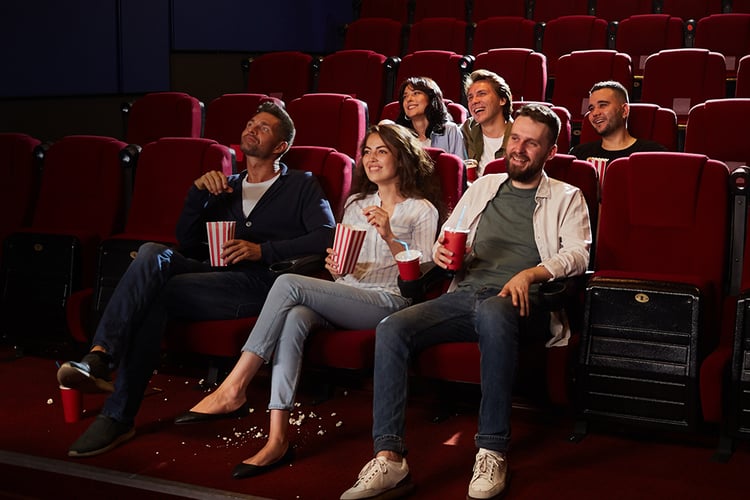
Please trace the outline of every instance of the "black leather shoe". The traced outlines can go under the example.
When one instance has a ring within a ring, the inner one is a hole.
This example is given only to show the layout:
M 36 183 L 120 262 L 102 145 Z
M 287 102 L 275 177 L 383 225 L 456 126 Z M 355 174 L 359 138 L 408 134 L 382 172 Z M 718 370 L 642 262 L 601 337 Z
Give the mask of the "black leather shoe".
M 282 457 L 275 462 L 270 464 L 261 466 L 257 465 L 241 463 L 236 465 L 232 473 L 232 478 L 239 479 L 248 478 L 260 475 L 270 471 L 281 466 L 292 462 L 294 457 L 294 452 L 292 447 L 290 446 Z
M 248 414 L 248 409 L 247 405 L 243 405 L 238 409 L 234 411 L 226 413 L 212 414 L 189 411 L 180 415 L 174 419 L 174 424 L 186 424 L 206 422 L 245 416 Z

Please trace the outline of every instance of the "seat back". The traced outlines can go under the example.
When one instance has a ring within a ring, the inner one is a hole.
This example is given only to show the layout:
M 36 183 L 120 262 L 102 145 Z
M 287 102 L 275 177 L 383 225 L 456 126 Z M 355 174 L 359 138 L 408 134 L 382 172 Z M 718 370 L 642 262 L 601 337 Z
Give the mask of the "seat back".
M 348 95 L 331 93 L 307 94 L 288 103 L 287 109 L 295 124 L 297 133 L 295 140 L 296 145 L 324 146 L 333 148 L 357 160 L 360 155 L 359 147 L 365 135 L 368 124 L 368 118 L 367 105 L 362 101 Z
M 125 196 L 120 154 L 126 143 L 110 137 L 79 135 L 64 137 L 51 145 L 45 156 L 39 192 L 30 227 L 35 232 L 63 233 L 72 234 L 81 233 L 102 238 L 122 228 Z
M 343 50 L 370 50 L 388 57 L 400 57 L 404 51 L 404 23 L 388 18 L 361 18 L 347 24 L 343 46 Z
M 343 214 L 344 204 L 351 190 L 353 167 L 353 162 L 352 158 L 329 147 L 305 146 L 293 146 L 282 158 L 282 162 L 291 168 L 312 172 L 318 179 L 324 192 L 330 203 L 336 220 L 340 220 Z
M 732 169 L 742 165 L 750 165 L 750 143 L 747 132 L 741 127 L 736 126 L 735 117 L 750 113 L 750 98 L 729 98 L 712 100 L 695 105 L 690 111 L 686 125 L 684 152 L 702 154 L 725 163 Z
M 557 76 L 557 64 L 560 57 L 575 51 L 599 49 L 606 49 L 608 45 L 607 38 L 608 24 L 606 20 L 591 16 L 582 15 L 578 16 L 573 15 L 555 18 L 546 23 L 542 40 L 542 51 L 547 58 L 548 74 L 550 78 Z
M 696 20 L 714 14 L 722 13 L 722 0 L 662 0 L 660 12 L 679 17 L 686 21 L 691 19 Z
M 527 48 L 532 50 L 536 48 L 536 24 L 533 20 L 506 15 L 502 16 L 485 18 L 477 22 L 473 34 L 472 53 L 476 55 L 498 48 Z
M 677 49 L 684 46 L 684 25 L 681 18 L 664 14 L 644 14 L 631 16 L 620 21 L 616 31 L 615 48 L 618 52 L 625 53 L 631 57 L 633 64 L 633 72 L 635 76 L 642 76 L 647 57 L 652 54 L 667 49 Z
M 454 122 L 460 126 L 468 117 L 468 110 L 461 104 L 448 100 L 443 100 L 449 113 Z M 400 112 L 398 101 L 392 101 L 384 106 L 380 115 L 380 120 L 389 120 L 396 121 Z
M 155 141 L 144 146 L 139 156 L 136 171 L 132 199 L 124 232 L 127 238 L 176 243 L 175 228 L 183 207 L 186 194 L 194 180 L 210 170 L 218 170 L 230 175 L 232 169 L 230 152 L 228 148 L 211 139 L 201 138 L 176 138 L 169 137 Z
M 750 0 L 731 0 L 731 12 L 736 13 L 750 13 Z
M 412 11 L 411 0 L 362 0 L 359 4 L 360 7 L 359 12 L 359 18 L 387 18 L 395 20 L 401 23 L 408 23 L 412 15 Z
M 372 122 L 377 118 L 378 112 L 383 107 L 387 80 L 386 61 L 386 56 L 369 50 L 342 50 L 323 57 L 320 64 L 317 89 L 318 92 L 348 94 L 367 103 L 369 117 Z M 356 71 L 351 70 L 356 67 Z
M 595 5 L 595 13 L 597 17 L 605 19 L 608 21 L 621 21 L 633 15 L 649 14 L 653 13 L 653 0 L 596 0 Z
M 427 18 L 434 18 L 438 17 L 451 18 L 459 20 L 467 20 L 466 2 L 451 0 L 413 0 L 413 20 L 415 23 Z
M 663 50 L 648 57 L 644 68 L 641 101 L 657 104 L 674 110 L 678 118 L 678 124 L 685 125 L 690 107 L 710 99 L 724 98 L 726 93 L 725 78 L 726 67 L 723 55 L 703 49 L 683 48 L 684 49 Z
M 513 99 L 529 101 L 544 101 L 546 97 L 547 81 L 547 66 L 546 57 L 540 52 L 536 52 L 530 49 L 518 48 L 498 48 L 477 54 L 473 69 L 486 69 L 501 75 L 509 85 L 513 95 Z
M 609 165 L 603 182 L 595 267 L 597 272 L 618 273 L 622 276 L 637 276 L 701 285 L 708 284 L 715 296 L 706 298 L 708 302 L 720 299 L 724 279 L 727 242 L 727 202 L 728 170 L 725 164 L 705 156 L 686 153 L 651 152 L 633 154 L 628 157 L 614 160 Z M 718 301 L 711 308 L 718 311 Z
M 540 22 L 547 22 L 560 17 L 574 15 L 589 15 L 589 0 L 534 0 L 533 5 L 533 20 Z
M 142 146 L 161 137 L 201 137 L 203 131 L 204 109 L 203 103 L 194 97 L 182 92 L 157 92 L 147 94 L 133 102 L 130 107 L 123 108 L 126 119 L 126 142 Z
M 695 32 L 694 47 L 702 48 L 721 53 L 726 58 L 726 78 L 735 78 L 737 74 L 737 64 L 743 55 L 750 54 L 750 13 L 728 13 L 726 14 L 713 14 L 698 20 Z
M 426 50 L 409 53 L 405 56 L 399 65 L 396 81 L 402 82 L 407 78 L 412 76 L 433 78 L 441 89 L 445 98 L 457 102 L 463 102 L 463 90 L 460 66 L 463 60 L 462 56 L 454 52 L 438 50 Z M 396 88 L 392 97 L 393 101 L 398 99 L 398 88 Z
M 538 104 L 543 104 L 550 107 L 553 110 L 560 120 L 561 126 L 557 141 L 558 151 L 562 153 L 566 153 L 570 150 L 572 138 L 572 134 L 571 115 L 567 108 L 546 102 L 541 102 Z M 515 111 L 524 105 L 529 103 L 532 101 L 513 101 L 513 110 Z
M 241 135 L 247 123 L 255 114 L 259 105 L 264 102 L 271 101 L 284 108 L 283 101 L 264 94 L 238 93 L 224 94 L 212 100 L 207 107 L 204 136 L 208 139 L 212 139 L 223 145 L 228 146 L 239 143 Z
M 477 24 L 481 21 L 492 17 L 501 16 L 507 16 L 523 18 L 527 18 L 527 8 L 525 0 L 506 0 L 502 2 L 495 0 L 473 0 L 472 5 L 472 15 L 471 20 Z
M 406 52 L 410 53 L 425 50 L 443 50 L 463 54 L 467 54 L 468 24 L 465 20 L 445 17 L 430 17 L 415 22 L 410 27 Z
M 465 170 L 463 160 L 459 157 L 437 148 L 425 148 L 435 164 L 435 174 L 439 176 L 441 190 L 447 213 L 450 213 L 455 207 L 458 201 L 463 194 L 465 183 L 465 179 L 464 174 Z
M 650 140 L 660 143 L 670 151 L 678 151 L 678 132 L 677 117 L 673 110 L 668 108 L 663 108 L 655 104 L 643 103 L 630 103 L 630 109 L 627 126 L 630 133 L 633 137 Z M 597 141 L 601 138 L 596 132 L 588 119 L 588 112 L 582 121 L 580 140 L 581 143 Z
M 311 55 L 298 51 L 279 51 L 262 54 L 247 60 L 247 92 L 252 93 L 264 94 L 278 98 L 288 103 L 308 92 L 312 89 L 313 77 L 312 63 L 313 59 Z
M 4 180 L 0 185 L 0 213 L 4 214 L 0 220 L 0 252 L 2 242 L 6 236 L 17 229 L 30 223 L 38 185 L 39 167 L 35 161 L 34 150 L 42 141 L 24 133 L 0 133 L 0 176 Z
M 735 93 L 735 97 L 741 97 L 746 98 L 750 97 L 750 55 L 746 55 L 741 58 L 738 65 Z

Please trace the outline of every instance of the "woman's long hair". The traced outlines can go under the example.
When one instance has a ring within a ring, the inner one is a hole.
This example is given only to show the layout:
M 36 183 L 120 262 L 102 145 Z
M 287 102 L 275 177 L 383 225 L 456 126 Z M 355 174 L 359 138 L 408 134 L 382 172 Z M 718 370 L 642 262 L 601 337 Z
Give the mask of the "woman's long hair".
M 424 92 L 427 96 L 429 101 L 425 111 L 425 114 L 428 124 L 425 134 L 428 139 L 433 132 L 440 134 L 444 132 L 446 122 L 453 120 L 447 109 L 441 89 L 435 81 L 427 77 L 409 77 L 401 84 L 398 95 L 399 97 L 399 113 L 396 123 L 413 130 L 413 126 L 410 119 L 406 117 L 403 105 L 405 89 L 409 86 L 416 90 Z
M 395 159 L 396 172 L 399 180 L 399 190 L 401 195 L 407 198 L 423 198 L 428 200 L 438 209 L 442 222 L 445 209 L 439 179 L 435 171 L 434 164 L 429 154 L 425 151 L 412 131 L 400 125 L 392 123 L 385 123 L 369 127 L 360 147 L 360 159 L 355 167 L 354 180 L 352 188 L 353 200 L 358 200 L 362 199 L 378 190 L 378 186 L 367 177 L 364 168 L 363 160 L 367 139 L 373 134 L 378 134 Z

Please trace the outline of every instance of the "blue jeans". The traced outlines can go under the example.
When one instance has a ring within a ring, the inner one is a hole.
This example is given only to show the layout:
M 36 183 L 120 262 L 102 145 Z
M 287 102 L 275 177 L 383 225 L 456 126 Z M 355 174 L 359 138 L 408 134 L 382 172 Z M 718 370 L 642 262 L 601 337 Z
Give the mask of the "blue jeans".
M 499 288 L 482 288 L 478 290 L 460 289 L 426 302 L 409 307 L 386 318 L 377 326 L 375 357 L 373 407 L 373 433 L 375 453 L 386 450 L 406 454 L 404 433 L 408 383 L 408 365 L 413 356 L 429 346 L 450 342 L 478 342 L 481 355 L 481 388 L 482 396 L 479 411 L 478 433 L 474 436 L 476 446 L 506 453 L 510 438 L 510 419 L 513 386 L 517 362 L 520 331 L 548 334 L 549 313 L 541 310 L 536 297 L 532 295 L 531 316 L 522 319 L 510 299 L 498 297 Z
M 269 283 L 261 277 L 242 272 L 216 271 L 209 264 L 185 257 L 173 249 L 157 243 L 146 243 L 140 247 L 136 257 L 119 282 L 102 316 L 92 343 L 105 348 L 118 368 L 114 392 L 105 402 L 102 413 L 122 423 L 132 424 L 139 409 L 151 375 L 158 365 L 163 331 L 168 318 L 197 321 L 206 320 L 231 319 L 256 315 L 261 308 L 269 289 Z
M 301 369 L 305 341 L 310 331 L 319 327 L 330 326 L 350 330 L 356 330 L 374 328 L 384 317 L 408 305 L 410 301 L 401 296 L 377 290 L 370 290 L 301 275 L 287 274 L 279 277 L 272 287 L 256 323 L 242 350 L 252 352 L 268 362 L 272 362 L 271 394 L 269 409 L 292 410 Z

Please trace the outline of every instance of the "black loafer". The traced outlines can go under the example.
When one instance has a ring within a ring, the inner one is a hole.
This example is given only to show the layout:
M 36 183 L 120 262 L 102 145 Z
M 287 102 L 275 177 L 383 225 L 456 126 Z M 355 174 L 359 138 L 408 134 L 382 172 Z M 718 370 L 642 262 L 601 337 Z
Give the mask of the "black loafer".
M 257 465 L 241 463 L 236 465 L 232 473 L 232 478 L 239 479 L 248 478 L 260 475 L 270 471 L 281 466 L 292 462 L 294 458 L 294 452 L 292 447 L 290 446 L 282 457 L 275 462 L 270 464 L 261 466 Z
M 124 424 L 104 415 L 100 414 L 89 427 L 76 441 L 70 448 L 68 452 L 68 456 L 73 457 L 88 457 L 98 455 L 106 452 L 112 449 L 135 436 L 135 428 L 131 425 Z
M 239 409 L 226 413 L 212 414 L 189 411 L 180 415 L 174 419 L 174 424 L 187 424 L 207 422 L 225 419 L 234 418 L 245 416 L 248 414 L 248 409 L 247 405 L 243 405 Z

